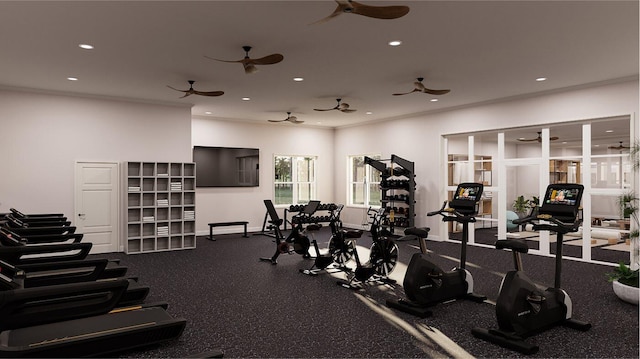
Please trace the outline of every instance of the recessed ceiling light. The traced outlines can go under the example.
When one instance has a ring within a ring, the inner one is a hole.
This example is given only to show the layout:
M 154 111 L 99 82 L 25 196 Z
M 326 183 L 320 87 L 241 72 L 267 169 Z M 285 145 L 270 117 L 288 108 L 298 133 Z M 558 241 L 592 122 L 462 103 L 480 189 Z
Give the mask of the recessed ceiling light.
M 67 80 L 72 81 L 76 81 L 79 79 L 75 77 L 68 77 Z
M 293 80 L 297 82 L 305 81 L 304 80 L 304 78 L 300 77 L 294 77 Z
M 251 99 L 248 97 L 243 97 L 242 100 L 244 101 L 248 101 Z
M 545 77 L 540 77 L 535 79 L 537 80 L 535 81 L 541 82 L 547 80 L 547 78 Z
M 593 146 L 595 147 L 599 147 L 601 145 L 597 144 L 595 145 Z
M 206 111 L 205 114 L 210 115 L 213 113 L 210 111 Z
M 563 141 L 562 144 L 567 144 L 567 142 L 565 141 Z
M 374 113 L 370 111 L 368 111 L 367 110 L 366 115 L 370 115 Z
M 434 98 L 434 99 L 429 100 L 432 102 L 437 102 L 440 100 Z
M 613 130 L 607 130 L 604 132 L 609 133 L 611 133 L 615 131 Z
M 402 44 L 402 41 L 398 40 L 394 40 L 387 43 L 391 46 L 398 46 Z
M 94 49 L 94 46 L 93 46 L 89 44 L 79 44 L 78 46 L 83 49 L 90 50 L 90 49 Z

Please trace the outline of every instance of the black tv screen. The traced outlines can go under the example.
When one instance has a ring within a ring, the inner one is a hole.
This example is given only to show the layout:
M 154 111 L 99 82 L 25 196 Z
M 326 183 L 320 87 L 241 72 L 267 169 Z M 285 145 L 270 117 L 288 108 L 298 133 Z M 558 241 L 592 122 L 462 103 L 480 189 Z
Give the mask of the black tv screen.
M 194 146 L 193 151 L 193 160 L 196 164 L 196 187 L 255 187 L 259 186 L 259 149 L 251 148 L 237 148 Z

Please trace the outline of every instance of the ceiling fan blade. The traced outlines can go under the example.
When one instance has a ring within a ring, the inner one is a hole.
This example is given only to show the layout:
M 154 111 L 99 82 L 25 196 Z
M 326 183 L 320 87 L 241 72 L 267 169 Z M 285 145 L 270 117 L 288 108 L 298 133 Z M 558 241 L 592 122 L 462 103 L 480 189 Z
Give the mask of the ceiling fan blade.
M 401 17 L 405 15 L 410 11 L 409 7 L 405 6 L 374 6 L 362 4 L 354 1 L 349 1 L 349 5 L 353 8 L 348 12 L 373 18 L 382 19 L 395 19 Z
M 282 54 L 273 54 L 257 59 L 252 59 L 248 62 L 255 64 L 256 65 L 266 65 L 275 64 L 281 62 L 284 58 Z
M 417 88 L 405 93 L 395 93 L 392 95 L 396 96 L 405 95 L 420 91 L 420 90 L 417 89 Z
M 340 3 L 339 1 L 335 1 L 339 4 L 338 5 L 334 11 L 328 16 L 312 23 L 309 25 L 312 25 L 326 22 L 336 17 L 344 12 L 344 10 L 349 6 L 345 3 Z
M 192 89 L 187 90 L 183 90 L 177 89 L 168 85 L 166 86 L 169 87 L 169 88 L 179 92 L 183 92 L 185 94 L 182 96 L 178 98 L 184 98 L 188 96 L 189 96 L 194 93 Z
M 222 62 L 233 63 L 240 62 L 241 64 L 244 60 L 245 59 L 239 60 L 225 60 L 213 58 L 208 56 L 204 55 L 204 57 L 209 59 Z
M 316 111 L 327 111 L 336 110 L 336 108 L 332 108 L 328 109 L 313 109 Z
M 279 122 L 283 122 L 288 120 L 289 119 L 285 119 L 283 120 L 268 120 L 268 122 L 275 122 L 273 123 Z
M 424 92 L 428 94 L 435 95 L 442 95 L 446 94 L 450 92 L 450 90 L 434 90 L 426 88 L 424 88 L 423 91 Z
M 530 142 L 539 141 L 539 139 L 538 138 L 530 139 L 520 139 L 519 137 L 518 141 L 526 142 Z
M 354 109 L 340 109 L 341 112 L 348 113 L 356 112 L 358 110 Z
M 206 96 L 212 96 L 212 97 L 216 96 L 220 96 L 224 94 L 224 92 L 222 91 L 207 91 L 209 92 L 202 91 L 198 91 L 194 90 L 193 93 L 197 95 Z
M 554 136 L 549 138 L 550 141 L 554 141 L 559 139 L 559 137 Z

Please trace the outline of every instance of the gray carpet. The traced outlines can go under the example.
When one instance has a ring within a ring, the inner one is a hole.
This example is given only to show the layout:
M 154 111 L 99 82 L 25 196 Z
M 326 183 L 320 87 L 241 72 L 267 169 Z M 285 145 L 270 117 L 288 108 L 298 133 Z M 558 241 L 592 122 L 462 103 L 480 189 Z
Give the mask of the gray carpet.
M 369 286 L 358 293 L 336 285 L 336 278 L 325 273 L 313 278 L 299 273 L 298 269 L 311 267 L 313 260 L 305 260 L 299 255 L 282 255 L 277 265 L 259 261 L 259 257 L 272 255 L 275 245 L 270 237 L 254 235 L 244 239 L 239 235 L 220 235 L 215 243 L 199 237 L 196 250 L 189 250 L 135 255 L 111 254 L 102 257 L 118 258 L 129 267 L 129 274 L 140 277 L 140 282 L 152 287 L 148 301 L 163 300 L 169 303 L 169 314 L 188 319 L 187 329 L 179 340 L 158 346 L 122 353 L 121 357 L 184 357 L 219 349 L 224 350 L 225 357 L 250 358 L 339 358 L 482 357 L 486 358 L 521 357 L 519 354 L 475 338 L 471 334 L 471 327 L 496 327 L 495 308 L 491 303 L 453 302 L 434 306 L 432 318 L 421 319 L 389 309 L 384 304 L 386 299 L 403 297 L 401 282 L 393 286 Z M 541 347 L 536 358 L 639 358 L 638 307 L 619 301 L 605 277 L 610 267 L 564 260 L 563 286 L 573 300 L 575 318 L 590 322 L 594 326 L 589 332 L 579 332 L 562 327 L 554 328 L 528 339 Z M 469 271 L 474 275 L 476 292 L 487 295 L 490 302 L 496 300 L 502 274 L 512 268 L 511 254 L 505 251 L 470 246 L 468 250 Z M 539 283 L 553 283 L 553 258 L 526 256 L 523 263 L 531 278 Z M 428 245 L 433 261 L 447 269 L 454 267 L 459 254 L 459 244 L 429 241 Z M 406 266 L 412 254 L 417 252 L 416 242 L 399 242 L 401 262 Z M 317 236 L 322 249 L 326 246 L 330 234 L 324 228 Z M 358 244 L 368 248 L 372 239 L 364 235 Z

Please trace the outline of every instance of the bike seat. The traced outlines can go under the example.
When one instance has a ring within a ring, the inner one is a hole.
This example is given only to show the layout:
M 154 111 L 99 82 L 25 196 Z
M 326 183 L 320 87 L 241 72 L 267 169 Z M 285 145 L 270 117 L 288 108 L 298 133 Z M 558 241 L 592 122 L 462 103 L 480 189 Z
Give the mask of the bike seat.
M 363 231 L 361 230 L 342 230 L 341 232 L 344 234 L 345 238 L 360 238 L 362 235 Z
M 321 227 L 322 229 L 322 224 L 316 223 L 312 223 L 314 224 L 309 224 L 306 228 L 307 231 L 318 231 Z
M 514 239 L 504 239 L 496 241 L 495 246 L 498 249 L 510 249 L 516 252 L 527 253 L 529 249 L 527 244 L 524 240 Z
M 414 235 L 420 238 L 427 238 L 430 230 L 430 228 L 426 227 L 411 227 L 405 229 L 404 232 L 405 235 Z

